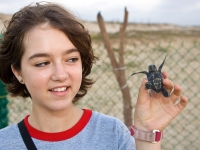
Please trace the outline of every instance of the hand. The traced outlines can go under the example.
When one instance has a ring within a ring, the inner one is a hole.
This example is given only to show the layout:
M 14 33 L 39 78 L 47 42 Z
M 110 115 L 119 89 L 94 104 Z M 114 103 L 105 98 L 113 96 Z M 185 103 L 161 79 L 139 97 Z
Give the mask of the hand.
M 160 130 L 164 130 L 173 119 L 186 107 L 188 101 L 187 97 L 183 96 L 181 96 L 182 92 L 181 87 L 178 85 L 173 85 L 172 81 L 167 78 L 167 73 L 163 72 L 164 79 L 163 80 L 163 84 L 166 89 L 171 93 L 170 97 L 165 98 L 162 94 L 163 93 L 157 93 L 151 90 L 149 90 L 145 89 L 145 84 L 148 80 L 144 79 L 141 86 L 139 90 L 138 99 L 136 105 L 134 116 L 134 126 L 138 129 L 142 130 L 151 131 L 155 129 Z M 179 100 L 177 104 L 174 103 L 178 100 Z

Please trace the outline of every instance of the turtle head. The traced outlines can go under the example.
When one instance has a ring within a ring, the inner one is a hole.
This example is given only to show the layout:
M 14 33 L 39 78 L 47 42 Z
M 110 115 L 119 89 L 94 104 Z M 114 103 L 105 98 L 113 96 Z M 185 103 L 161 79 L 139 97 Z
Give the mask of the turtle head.
M 156 66 L 154 65 L 149 65 L 149 72 L 156 72 L 157 70 Z

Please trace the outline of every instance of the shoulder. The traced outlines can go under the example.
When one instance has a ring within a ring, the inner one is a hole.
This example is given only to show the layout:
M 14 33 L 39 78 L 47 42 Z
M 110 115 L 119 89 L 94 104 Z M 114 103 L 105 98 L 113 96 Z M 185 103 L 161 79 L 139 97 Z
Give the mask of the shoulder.
M 110 142 L 114 145 L 114 143 L 117 144 L 117 147 L 122 150 L 126 149 L 127 150 L 134 150 L 135 148 L 135 143 L 134 138 L 130 135 L 130 131 L 127 127 L 122 121 L 117 118 L 113 117 L 97 112 L 93 111 L 92 114 L 92 116 L 89 123 L 90 123 L 93 128 L 92 132 L 93 131 L 97 132 L 98 134 L 101 138 L 104 137 L 108 142 L 110 139 L 114 140 Z M 94 132 L 93 133 L 94 135 Z
M 106 131 L 110 130 L 119 136 L 124 135 L 125 135 L 125 134 L 129 136 L 130 135 L 130 131 L 127 127 L 122 121 L 117 118 L 110 116 L 100 113 L 96 112 L 93 112 L 92 117 L 93 120 L 95 124 L 95 126 L 99 125 L 99 127 L 105 131 Z
M 13 124 L 13 125 L 8 126 L 0 130 L 0 150 L 4 147 L 4 148 L 6 147 L 8 149 L 17 149 L 22 146 L 20 145 L 24 142 L 23 141 L 20 134 L 17 124 Z
M 107 126 L 118 126 L 118 127 L 122 126 L 126 128 L 125 124 L 120 120 L 117 118 L 110 116 L 94 111 L 93 110 L 91 120 L 97 122 L 95 123 L 99 123 Z
M 17 132 L 18 128 L 16 124 L 15 124 L 8 126 L 0 130 L 0 139 L 2 139 L 3 141 L 3 139 L 8 137 L 9 138 L 16 134 L 17 134 Z

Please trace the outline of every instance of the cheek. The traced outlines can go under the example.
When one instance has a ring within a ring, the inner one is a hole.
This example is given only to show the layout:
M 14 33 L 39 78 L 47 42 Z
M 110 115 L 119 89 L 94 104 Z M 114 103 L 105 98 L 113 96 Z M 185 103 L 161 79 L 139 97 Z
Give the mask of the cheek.
M 82 69 L 81 69 L 78 71 L 77 72 L 76 76 L 78 81 L 81 82 L 82 80 Z
M 36 90 L 41 89 L 44 84 L 44 80 L 41 80 L 41 78 L 39 79 L 36 77 L 30 77 L 29 79 L 25 81 L 25 84 L 30 93 L 30 94 L 34 91 L 38 91 Z
M 28 89 L 37 89 L 42 88 L 43 85 L 47 85 L 44 83 L 48 82 L 49 76 L 49 75 L 48 71 L 43 72 L 33 71 L 28 71 L 28 69 L 25 75 L 24 73 L 24 81 Z
M 71 76 L 73 79 L 73 81 L 77 83 L 78 86 L 79 84 L 79 87 L 82 81 L 82 67 L 78 67 L 80 68 L 74 69 L 71 71 Z

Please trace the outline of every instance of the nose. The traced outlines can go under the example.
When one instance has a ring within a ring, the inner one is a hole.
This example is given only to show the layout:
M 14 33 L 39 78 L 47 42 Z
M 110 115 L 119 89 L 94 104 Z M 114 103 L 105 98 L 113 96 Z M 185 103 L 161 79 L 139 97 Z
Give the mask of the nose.
M 55 81 L 63 81 L 67 79 L 68 77 L 68 75 L 66 67 L 62 64 L 57 64 L 53 66 L 52 75 L 52 80 Z

